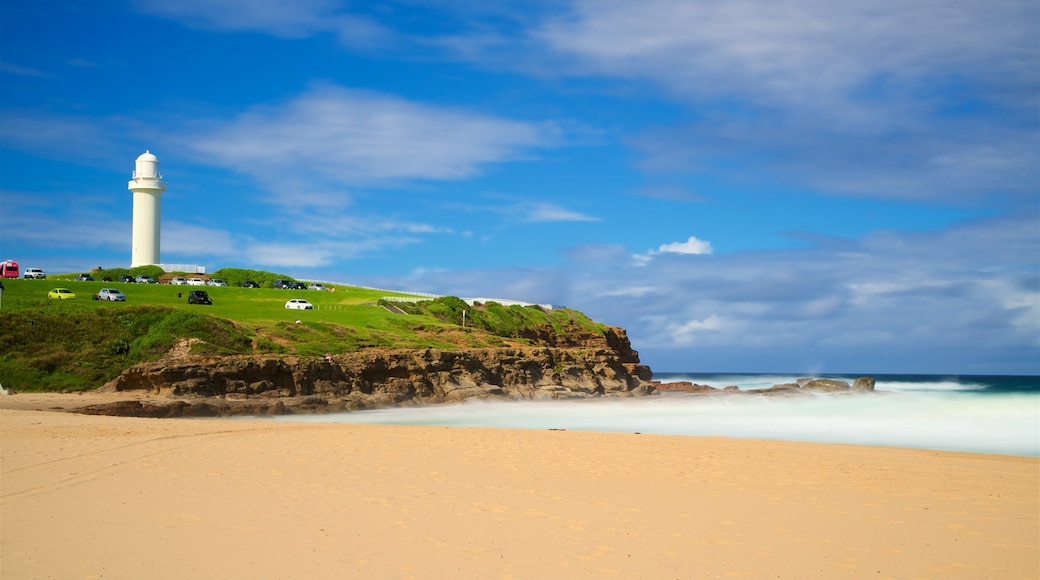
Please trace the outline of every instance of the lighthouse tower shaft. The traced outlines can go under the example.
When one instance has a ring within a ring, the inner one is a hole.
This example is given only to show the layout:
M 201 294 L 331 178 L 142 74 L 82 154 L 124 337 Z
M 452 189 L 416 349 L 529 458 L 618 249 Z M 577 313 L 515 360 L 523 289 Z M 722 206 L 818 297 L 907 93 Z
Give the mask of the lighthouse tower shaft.
M 155 156 L 147 151 L 136 159 L 136 168 L 128 185 L 128 189 L 133 192 L 133 211 L 131 267 L 160 264 L 161 202 L 161 195 L 166 191 L 166 184 L 158 170 L 159 162 Z

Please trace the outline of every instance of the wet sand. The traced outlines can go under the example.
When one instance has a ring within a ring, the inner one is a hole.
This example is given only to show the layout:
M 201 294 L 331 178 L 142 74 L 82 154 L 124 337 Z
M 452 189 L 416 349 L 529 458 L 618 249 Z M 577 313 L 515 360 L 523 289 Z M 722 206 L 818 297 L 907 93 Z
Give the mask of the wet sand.
M 166 420 L 84 416 L 59 411 L 118 395 L 17 395 L 0 397 L 0 576 L 7 578 L 969 578 L 1040 578 L 1040 461 L 1036 458 L 823 444 L 560 431 L 295 423 L 230 420 Z

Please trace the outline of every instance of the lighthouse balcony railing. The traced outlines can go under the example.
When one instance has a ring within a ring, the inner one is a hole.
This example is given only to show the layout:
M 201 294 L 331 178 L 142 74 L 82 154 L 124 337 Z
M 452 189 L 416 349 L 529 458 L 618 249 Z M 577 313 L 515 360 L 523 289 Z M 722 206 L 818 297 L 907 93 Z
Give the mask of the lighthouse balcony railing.
M 162 177 L 161 173 L 156 173 L 151 175 L 141 175 L 140 177 L 143 179 L 154 179 L 158 181 L 162 181 Z M 136 170 L 132 172 L 132 179 L 138 179 L 137 171 Z

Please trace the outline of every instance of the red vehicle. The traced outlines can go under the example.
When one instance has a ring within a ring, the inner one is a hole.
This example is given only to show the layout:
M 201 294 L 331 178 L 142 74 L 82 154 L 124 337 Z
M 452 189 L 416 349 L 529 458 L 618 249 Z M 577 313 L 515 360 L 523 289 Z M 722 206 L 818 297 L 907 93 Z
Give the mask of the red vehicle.
M 13 260 L 8 260 L 0 263 L 0 277 L 5 278 L 19 278 L 19 263 Z

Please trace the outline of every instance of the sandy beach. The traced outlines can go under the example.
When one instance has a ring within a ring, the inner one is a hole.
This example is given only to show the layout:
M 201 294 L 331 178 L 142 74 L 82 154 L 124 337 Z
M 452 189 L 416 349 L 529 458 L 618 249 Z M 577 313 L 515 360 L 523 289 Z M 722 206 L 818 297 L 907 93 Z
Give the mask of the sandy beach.
M 837 445 L 615 433 L 267 422 L 243 420 L 167 420 L 82 416 L 60 411 L 103 395 L 16 395 L 0 397 L 0 577 L 9 578 L 965 578 L 1034 579 L 1040 576 L 1040 461 L 1036 458 Z

